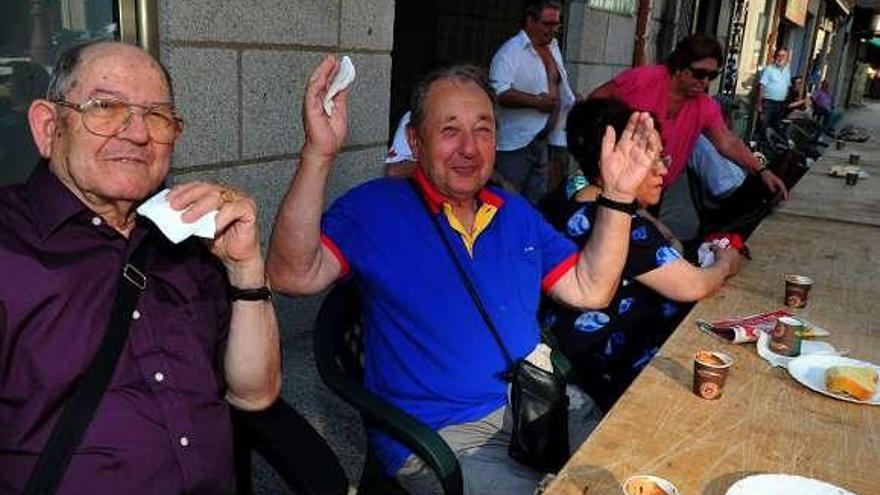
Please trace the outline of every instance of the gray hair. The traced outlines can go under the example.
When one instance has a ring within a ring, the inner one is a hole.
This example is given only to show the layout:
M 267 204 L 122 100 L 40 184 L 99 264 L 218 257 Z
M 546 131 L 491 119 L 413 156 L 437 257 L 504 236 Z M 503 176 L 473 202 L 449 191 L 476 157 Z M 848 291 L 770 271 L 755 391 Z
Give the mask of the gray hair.
M 100 44 L 115 43 L 104 40 L 93 40 L 71 46 L 60 53 L 54 65 L 45 97 L 50 101 L 60 101 L 65 99 L 76 78 L 76 71 L 84 53 L 89 49 Z M 173 94 L 172 79 L 166 67 L 160 61 L 153 59 L 160 69 L 167 83 L 172 103 L 174 98 Z
M 433 84 L 442 80 L 448 80 L 463 83 L 474 83 L 487 95 L 494 109 L 496 98 L 495 94 L 491 86 L 489 77 L 485 69 L 472 65 L 453 65 L 432 71 L 419 81 L 412 93 L 410 107 L 412 112 L 409 126 L 417 130 L 424 120 L 427 106 L 428 92 Z

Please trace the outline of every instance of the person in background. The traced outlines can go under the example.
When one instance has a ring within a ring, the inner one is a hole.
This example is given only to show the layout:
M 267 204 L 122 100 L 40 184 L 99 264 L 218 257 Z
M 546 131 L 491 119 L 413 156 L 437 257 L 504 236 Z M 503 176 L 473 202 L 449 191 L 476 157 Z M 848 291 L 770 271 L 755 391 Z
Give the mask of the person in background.
M 806 92 L 804 77 L 796 76 L 791 79 L 791 84 L 784 102 L 784 117 L 787 119 L 811 119 L 813 114 L 810 96 Z
M 558 156 L 559 168 L 566 169 L 566 162 L 564 128 L 567 112 L 575 100 L 556 38 L 561 22 L 562 6 L 560 0 L 527 0 L 523 6 L 523 28 L 499 48 L 491 60 L 490 77 L 494 89 L 498 96 L 498 149 L 496 166 L 501 176 L 516 187 L 533 205 L 547 192 L 550 155 Z
M 406 129 L 410 121 L 411 115 L 411 111 L 407 111 L 402 116 L 397 127 L 391 144 L 385 158 L 385 172 L 388 177 L 410 177 L 415 170 L 416 164 L 413 155 L 406 138 Z
M 643 66 L 624 71 L 592 92 L 589 98 L 618 98 L 637 110 L 650 112 L 658 119 L 667 152 L 672 158 L 663 188 L 667 190 L 676 185 L 683 174 L 695 143 L 701 134 L 705 135 L 719 152 L 747 172 L 757 175 L 769 192 L 787 198 L 788 192 L 784 183 L 775 173 L 760 162 L 743 142 L 724 123 L 719 105 L 705 93 L 710 82 L 719 76 L 723 57 L 720 43 L 709 35 L 697 33 L 680 41 L 664 65 Z
M 774 54 L 772 63 L 763 68 L 757 87 L 756 100 L 758 104 L 756 105 L 761 129 L 775 128 L 780 120 L 786 115 L 785 102 L 791 82 L 791 77 L 788 62 L 788 49 L 784 47 L 778 47 Z
M 832 95 L 829 89 L 829 83 L 827 79 L 823 79 L 819 88 L 811 94 L 812 105 L 815 116 L 823 126 L 825 131 L 833 134 L 835 128 L 842 118 L 842 114 L 836 111 Z
M 697 267 L 684 260 L 665 227 L 644 210 L 659 202 L 669 156 L 656 160 L 650 173 L 642 180 L 635 197 L 641 208 L 633 217 L 630 229 L 628 254 L 620 283 L 610 304 L 599 310 L 580 310 L 553 303 L 544 317 L 578 374 L 582 386 L 603 410 L 607 411 L 647 363 L 674 327 L 680 303 L 697 301 L 715 292 L 727 278 L 738 272 L 743 257 L 734 249 L 714 249 L 716 263 L 704 268 Z M 603 131 L 608 125 L 620 133 L 634 111 L 621 101 L 612 99 L 591 99 L 574 105 L 569 115 L 566 132 L 569 150 L 590 184 L 576 193 L 564 207 L 545 214 L 554 226 L 579 245 L 584 245 L 594 233 L 597 209 L 596 199 L 604 192 L 604 181 L 598 169 Z

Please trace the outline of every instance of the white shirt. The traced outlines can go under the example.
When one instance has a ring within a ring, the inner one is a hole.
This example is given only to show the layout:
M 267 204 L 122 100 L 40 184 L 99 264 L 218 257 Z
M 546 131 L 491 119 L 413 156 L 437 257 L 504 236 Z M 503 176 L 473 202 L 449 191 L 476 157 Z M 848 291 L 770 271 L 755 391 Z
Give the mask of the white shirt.
M 406 136 L 406 128 L 410 121 L 411 117 L 411 111 L 407 111 L 401 118 L 397 128 L 391 145 L 386 155 L 385 164 L 395 164 L 413 160 L 413 155 L 408 143 Z
M 545 66 L 525 31 L 520 30 L 518 34 L 506 41 L 496 52 L 491 62 L 490 75 L 493 88 L 498 95 L 511 88 L 527 93 L 536 95 L 549 92 L 548 80 Z M 522 148 L 529 144 L 545 126 L 549 115 L 532 108 L 509 108 L 499 104 L 497 114 L 499 125 L 497 143 L 497 149 L 501 151 L 510 151 Z M 565 146 L 565 124 L 568 112 L 575 102 L 575 96 L 568 82 L 568 77 L 557 42 L 554 38 L 550 46 L 550 51 L 560 74 L 560 108 L 556 123 L 548 136 L 549 144 L 557 146 Z

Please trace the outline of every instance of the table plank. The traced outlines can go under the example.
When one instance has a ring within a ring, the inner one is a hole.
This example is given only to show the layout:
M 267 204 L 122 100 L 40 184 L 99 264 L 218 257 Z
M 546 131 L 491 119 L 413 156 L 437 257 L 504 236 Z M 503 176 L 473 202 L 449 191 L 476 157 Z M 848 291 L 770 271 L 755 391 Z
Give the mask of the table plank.
M 805 316 L 833 333 L 827 340 L 839 348 L 851 348 L 853 357 L 880 363 L 880 277 L 880 229 L 866 225 L 842 223 L 787 214 L 775 214 L 764 221 L 749 241 L 755 260 L 716 295 L 698 304 L 581 448 L 575 454 L 546 493 L 552 495 L 619 494 L 622 482 L 632 474 L 653 474 L 669 479 L 686 495 L 723 495 L 733 482 L 755 472 L 782 472 L 822 479 L 863 495 L 873 495 L 880 486 L 880 472 L 876 468 L 880 453 L 880 407 L 838 401 L 813 392 L 793 380 L 785 370 L 771 368 L 756 355 L 754 344 L 732 345 L 695 329 L 696 319 L 718 319 L 775 309 L 781 305 L 784 273 L 802 273 L 814 276 L 815 284 Z M 721 400 L 708 402 L 691 393 L 693 353 L 700 349 L 724 350 L 736 359 Z
M 880 156 L 880 152 L 876 143 L 851 143 L 843 150 L 829 149 L 820 161 L 816 162 L 798 183 L 789 200 L 780 205 L 779 211 L 797 215 L 838 220 L 880 226 L 880 164 L 873 157 Z M 848 165 L 849 153 L 859 153 L 861 157 L 860 167 L 870 174 L 870 178 L 861 180 L 854 186 L 847 186 L 844 179 L 828 176 L 828 170 L 834 165 Z

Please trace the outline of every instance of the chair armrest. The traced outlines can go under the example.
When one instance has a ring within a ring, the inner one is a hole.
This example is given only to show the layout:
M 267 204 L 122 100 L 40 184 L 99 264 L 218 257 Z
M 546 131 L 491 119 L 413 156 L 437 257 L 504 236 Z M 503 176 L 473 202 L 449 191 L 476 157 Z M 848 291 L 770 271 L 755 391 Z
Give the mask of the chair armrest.
M 348 493 L 348 480 L 338 459 L 324 439 L 299 413 L 282 399 L 278 400 L 266 409 L 258 411 L 244 411 L 231 407 L 231 413 L 236 431 L 240 436 L 236 441 L 243 441 L 262 455 L 284 481 L 299 494 L 318 495 L 344 495 Z
M 370 392 L 349 376 L 329 366 L 324 365 L 318 359 L 318 372 L 329 388 L 360 412 L 366 423 L 387 433 L 410 449 L 417 455 L 434 471 L 442 485 L 446 495 L 459 495 L 463 493 L 463 486 L 461 470 L 456 456 L 439 434 L 419 420 Z

